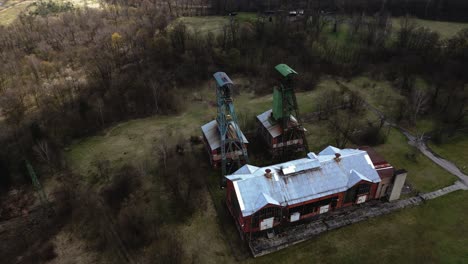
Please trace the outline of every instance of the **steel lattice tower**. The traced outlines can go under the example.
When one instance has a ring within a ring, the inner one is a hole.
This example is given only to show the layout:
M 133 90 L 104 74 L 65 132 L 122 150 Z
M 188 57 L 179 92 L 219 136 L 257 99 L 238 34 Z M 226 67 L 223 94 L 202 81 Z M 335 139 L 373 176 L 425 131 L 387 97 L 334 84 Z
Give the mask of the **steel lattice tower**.
M 217 102 L 218 110 L 217 117 L 218 129 L 220 134 L 221 148 L 221 157 L 222 161 L 221 165 L 222 171 L 222 178 L 224 181 L 224 176 L 233 172 L 233 170 L 248 162 L 248 157 L 247 150 L 244 144 L 245 143 L 245 139 L 238 125 L 237 118 L 231 95 L 234 84 L 225 72 L 217 72 L 213 75 L 215 79 L 217 91 Z
M 279 64 L 274 68 L 281 74 L 280 85 L 274 91 L 274 98 L 273 119 L 279 122 L 283 131 L 282 143 L 283 141 L 282 150 L 283 157 L 286 153 L 288 148 L 286 142 L 294 139 L 302 139 L 302 148 L 294 150 L 292 151 L 301 150 L 309 151 L 307 140 L 305 135 L 305 131 L 300 118 L 299 110 L 293 84 L 293 77 L 298 73 L 286 64 Z

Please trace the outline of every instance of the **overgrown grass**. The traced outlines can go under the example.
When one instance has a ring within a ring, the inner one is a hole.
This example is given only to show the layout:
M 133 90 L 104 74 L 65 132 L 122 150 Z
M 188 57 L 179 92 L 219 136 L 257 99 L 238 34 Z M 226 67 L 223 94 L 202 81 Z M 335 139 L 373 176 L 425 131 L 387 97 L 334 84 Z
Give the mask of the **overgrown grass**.
M 442 157 L 449 160 L 453 162 L 466 174 L 468 174 L 468 156 L 467 152 L 468 146 L 468 135 L 465 133 L 459 133 L 452 137 L 447 139 L 441 143 L 437 144 L 433 142 L 428 143 L 430 148 L 436 153 Z

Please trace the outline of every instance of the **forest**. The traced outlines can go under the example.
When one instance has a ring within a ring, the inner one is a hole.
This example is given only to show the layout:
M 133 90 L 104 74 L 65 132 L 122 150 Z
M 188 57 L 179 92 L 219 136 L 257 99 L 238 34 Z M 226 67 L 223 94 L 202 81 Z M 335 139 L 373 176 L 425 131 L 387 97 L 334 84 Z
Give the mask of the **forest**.
M 188 88 L 200 85 L 211 78 L 212 73 L 219 70 L 258 79 L 253 89 L 254 94 L 260 96 L 271 93 L 274 66 L 280 63 L 291 65 L 302 75 L 297 84 L 298 91 L 313 91 L 323 77 L 330 76 L 348 80 L 366 73 L 373 79 L 391 82 L 403 99 L 392 106 L 385 118 L 399 124 L 411 126 L 427 116 L 436 121 L 431 137 L 441 141 L 467 127 L 468 73 L 468 28 L 446 39 L 438 33 L 415 23 L 413 17 L 458 20 L 466 19 L 467 2 L 458 0 L 414 1 L 402 11 L 400 1 L 388 1 L 387 6 L 367 4 L 374 1 L 305 1 L 298 3 L 298 8 L 309 7 L 303 16 L 292 19 L 282 11 L 269 16 L 259 15 L 252 19 L 231 19 L 217 32 L 200 32 L 177 17 L 184 14 L 197 15 L 196 3 L 173 3 L 169 1 L 109 1 L 99 9 L 41 5 L 35 12 L 24 12 L 9 26 L 0 26 L 0 159 L 0 192 L 6 193 L 10 188 L 30 184 L 25 161 L 32 162 L 40 176 L 59 174 L 63 185 L 55 194 L 55 200 L 65 203 L 57 207 L 61 218 L 80 216 L 76 224 L 77 228 L 88 223 L 95 213 L 101 213 L 99 200 L 109 208 L 109 214 L 116 218 L 125 244 L 138 251 L 156 239 L 169 241 L 163 246 L 167 255 L 149 256 L 148 263 L 155 259 L 163 262 L 167 260 L 181 261 L 180 246 L 165 230 L 155 230 L 170 217 L 183 222 L 203 200 L 201 194 L 203 169 L 197 171 L 197 158 L 186 158 L 187 165 L 179 169 L 175 161 L 178 154 L 168 144 L 154 148 L 159 165 L 150 169 L 160 171 L 151 181 L 168 178 L 162 188 L 171 194 L 173 206 L 159 208 L 163 213 L 148 218 L 142 214 L 144 201 L 154 198 L 153 189 L 145 189 L 145 183 L 134 179 L 146 172 L 131 165 L 110 171 L 107 161 L 95 161 L 95 177 L 104 178 L 112 174 L 112 180 L 101 190 L 97 198 L 86 194 L 86 188 L 78 184 L 65 157 L 68 146 L 77 139 L 95 135 L 122 121 L 155 116 L 163 118 L 185 112 L 186 104 L 181 94 L 188 93 Z M 211 12 L 221 14 L 227 11 L 257 11 L 266 4 L 262 1 L 240 1 L 238 6 L 222 6 L 228 2 L 213 1 Z M 94 243 L 96 249 L 105 248 L 105 243 L 99 239 L 99 224 L 82 236 Z M 380 144 L 383 122 L 378 129 L 365 131 L 366 144 Z M 337 94 L 330 93 L 319 105 L 320 109 L 332 109 L 340 99 Z M 339 131 L 351 130 L 352 118 L 346 122 L 331 118 L 331 123 Z M 344 26 L 349 33 L 337 42 L 329 36 Z M 432 85 L 422 90 L 416 83 L 422 80 Z M 132 194 L 138 187 L 146 190 L 143 194 Z M 395 14 L 401 16 L 396 25 L 392 19 Z M 333 13 L 324 13 L 321 7 Z M 70 213 L 69 207 L 77 209 Z

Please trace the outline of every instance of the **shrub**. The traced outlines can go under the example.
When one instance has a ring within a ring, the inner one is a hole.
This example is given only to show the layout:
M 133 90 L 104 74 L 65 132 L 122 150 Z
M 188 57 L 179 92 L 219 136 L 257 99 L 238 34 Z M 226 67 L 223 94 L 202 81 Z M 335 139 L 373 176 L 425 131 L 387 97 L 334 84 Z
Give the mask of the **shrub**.
M 102 189 L 101 194 L 108 206 L 115 211 L 119 210 L 123 201 L 141 184 L 139 177 L 141 176 L 139 172 L 133 166 L 126 166 L 122 167 L 112 179 L 110 184 Z

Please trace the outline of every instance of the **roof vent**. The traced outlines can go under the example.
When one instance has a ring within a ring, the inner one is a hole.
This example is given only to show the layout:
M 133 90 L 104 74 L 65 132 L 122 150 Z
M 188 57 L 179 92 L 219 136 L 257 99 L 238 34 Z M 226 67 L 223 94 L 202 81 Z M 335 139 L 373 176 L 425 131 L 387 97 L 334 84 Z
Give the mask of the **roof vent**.
M 266 169 L 265 172 L 265 174 L 264 174 L 266 178 L 271 179 L 272 178 L 272 174 L 270 169 Z
M 339 162 L 340 160 L 341 154 L 339 153 L 335 153 L 335 159 L 334 157 L 335 161 Z

